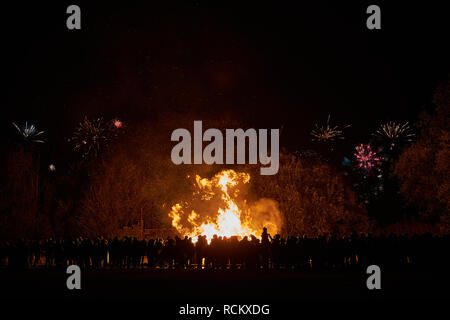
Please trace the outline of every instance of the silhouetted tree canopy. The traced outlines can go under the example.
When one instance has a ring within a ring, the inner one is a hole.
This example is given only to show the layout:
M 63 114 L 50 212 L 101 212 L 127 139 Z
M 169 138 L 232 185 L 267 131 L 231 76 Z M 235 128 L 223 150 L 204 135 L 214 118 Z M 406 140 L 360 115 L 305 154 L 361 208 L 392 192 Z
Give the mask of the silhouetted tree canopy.
M 435 220 L 439 219 L 442 223 L 443 231 L 448 232 L 450 224 L 449 210 L 450 206 L 450 102 L 450 87 L 448 82 L 439 87 L 436 92 L 433 101 L 435 108 L 435 113 L 425 112 L 421 114 L 419 123 L 420 131 L 420 138 L 403 152 L 400 156 L 395 168 L 395 175 L 400 179 L 400 192 L 406 199 L 409 204 L 413 204 L 419 207 L 425 217 Z
M 272 198 L 278 201 L 284 217 L 284 233 L 288 235 L 299 235 L 316 236 L 328 233 L 335 235 L 347 235 L 353 232 L 368 232 L 371 225 L 366 211 L 358 201 L 355 193 L 349 184 L 331 166 L 324 162 L 303 160 L 288 154 L 282 154 L 280 158 L 280 168 L 278 174 L 271 176 L 255 176 L 257 193 L 261 196 Z

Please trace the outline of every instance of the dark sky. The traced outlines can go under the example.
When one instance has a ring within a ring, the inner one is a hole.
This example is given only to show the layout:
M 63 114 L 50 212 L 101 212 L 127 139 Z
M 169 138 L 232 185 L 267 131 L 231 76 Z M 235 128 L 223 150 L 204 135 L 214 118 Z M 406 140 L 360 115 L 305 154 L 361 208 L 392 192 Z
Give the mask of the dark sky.
M 98 1 L 59 1 L 58 5 L 38 0 L 29 4 L 2 5 L 1 25 L 4 79 L 2 129 L 6 135 L 13 133 L 12 121 L 33 121 L 50 136 L 66 137 L 84 116 L 120 117 L 132 125 L 147 119 L 158 119 L 157 115 L 165 111 L 179 117 L 190 111 L 206 118 L 229 114 L 245 120 L 249 125 L 264 128 L 284 127 L 281 146 L 295 149 L 308 144 L 314 122 L 324 122 L 329 112 L 336 123 L 353 124 L 347 133 L 356 142 L 364 142 L 379 124 L 388 120 L 414 120 L 423 106 L 430 102 L 435 86 L 448 77 L 447 24 L 448 18 L 442 2 L 423 1 L 419 4 L 409 1 L 376 1 L 382 12 L 382 30 L 366 29 L 366 8 L 373 2 L 315 1 L 311 5 L 301 1 L 286 3 L 281 1 L 257 2 L 244 8 L 241 1 L 164 1 L 133 4 L 129 1 L 111 3 Z M 76 31 L 66 29 L 66 7 L 71 4 L 79 4 L 82 12 L 82 30 Z M 186 121 L 186 128 L 193 124 Z

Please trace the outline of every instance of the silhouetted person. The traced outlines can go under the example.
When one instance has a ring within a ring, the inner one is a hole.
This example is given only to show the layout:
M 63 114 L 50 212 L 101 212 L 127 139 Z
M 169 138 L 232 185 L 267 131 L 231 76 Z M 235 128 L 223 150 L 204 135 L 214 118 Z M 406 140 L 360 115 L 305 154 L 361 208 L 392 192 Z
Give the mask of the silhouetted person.
M 267 228 L 264 227 L 261 236 L 261 253 L 262 265 L 264 269 L 268 269 L 269 263 L 269 256 L 270 244 L 269 237 L 271 238 L 269 234 L 267 232 Z

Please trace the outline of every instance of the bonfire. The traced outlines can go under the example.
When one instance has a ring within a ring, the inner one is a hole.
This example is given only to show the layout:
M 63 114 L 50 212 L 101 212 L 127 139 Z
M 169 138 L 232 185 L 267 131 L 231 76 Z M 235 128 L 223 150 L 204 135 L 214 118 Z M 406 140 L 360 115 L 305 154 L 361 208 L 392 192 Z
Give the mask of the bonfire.
M 267 228 L 269 233 L 273 235 L 279 233 L 281 229 L 281 215 L 279 211 L 277 202 L 271 199 L 263 198 L 249 204 L 246 198 L 250 175 L 244 172 L 236 172 L 232 170 L 224 170 L 209 179 L 196 175 L 194 184 L 195 190 L 191 199 L 182 201 L 173 205 L 169 215 L 172 219 L 172 226 L 183 236 L 189 236 L 195 243 L 200 235 L 205 236 L 209 243 L 215 234 L 220 237 L 229 237 L 236 236 L 240 239 L 252 236 L 260 237 L 263 227 Z

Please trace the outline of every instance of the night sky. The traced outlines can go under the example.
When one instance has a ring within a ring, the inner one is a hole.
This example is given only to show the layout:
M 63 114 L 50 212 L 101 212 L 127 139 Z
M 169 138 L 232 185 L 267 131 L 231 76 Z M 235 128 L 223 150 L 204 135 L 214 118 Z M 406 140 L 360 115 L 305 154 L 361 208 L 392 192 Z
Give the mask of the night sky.
M 367 141 L 377 126 L 389 120 L 415 120 L 421 109 L 430 102 L 436 85 L 448 77 L 446 38 L 447 16 L 442 4 L 426 1 L 419 5 L 409 1 L 376 2 L 382 9 L 382 30 L 366 29 L 366 9 L 372 2 L 358 3 L 314 1 L 314 5 L 297 1 L 289 4 L 278 1 L 242 6 L 242 2 L 220 1 L 162 1 L 141 4 L 82 1 L 73 2 L 61 1 L 57 4 L 36 1 L 31 4 L 2 4 L 2 35 L 3 69 L 2 133 L 8 137 L 16 133 L 10 122 L 31 121 L 47 132 L 48 144 L 56 149 L 84 117 L 120 117 L 131 126 L 145 120 L 158 121 L 160 114 L 172 114 L 175 118 L 194 113 L 200 120 L 227 115 L 243 120 L 249 127 L 282 128 L 281 147 L 294 150 L 307 148 L 311 143 L 309 134 L 315 122 L 325 123 L 328 113 L 336 124 L 352 124 L 346 133 L 349 145 Z M 66 29 L 66 7 L 74 3 L 81 7 L 82 30 Z M 185 126 L 191 130 L 192 124 L 190 117 Z

